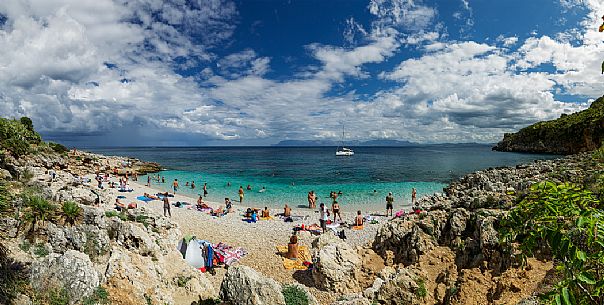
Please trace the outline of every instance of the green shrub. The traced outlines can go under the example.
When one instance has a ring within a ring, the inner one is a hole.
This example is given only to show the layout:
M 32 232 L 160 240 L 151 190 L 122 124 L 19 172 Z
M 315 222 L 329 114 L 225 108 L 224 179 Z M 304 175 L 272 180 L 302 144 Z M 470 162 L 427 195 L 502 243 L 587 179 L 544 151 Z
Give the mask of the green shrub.
M 47 249 L 43 243 L 39 243 L 35 246 L 34 251 L 34 253 L 36 256 L 43 257 L 47 256 L 49 253 L 48 249 Z
M 29 252 L 32 245 L 31 244 L 29 240 L 26 239 L 25 238 L 19 246 L 20 249 L 25 252 Z
M 524 260 L 538 251 L 542 253 L 550 253 L 558 264 L 556 269 L 560 272 L 561 279 L 550 292 L 542 296 L 546 301 L 552 304 L 604 304 L 604 279 L 601 273 L 604 267 L 604 204 L 590 192 L 578 186 L 570 184 L 557 184 L 550 182 L 543 182 L 531 186 L 531 192 L 524 197 L 501 223 L 500 234 L 503 247 L 509 247 L 511 243 L 519 243 L 519 249 Z
M 54 151 L 60 154 L 63 154 L 68 152 L 69 150 L 68 148 L 61 144 L 52 142 L 48 142 L 48 146 Z
M 113 210 L 111 211 L 107 211 L 105 212 L 105 216 L 109 218 L 113 217 L 117 217 L 119 213 L 117 211 Z
M 30 148 L 30 144 L 36 144 L 40 143 L 41 139 L 40 135 L 33 130 L 33 124 L 30 119 L 25 117 L 20 120 L 13 120 L 2 118 L 0 118 L 0 146 L 10 152 L 14 156 L 18 158 L 28 153 Z
M 54 205 L 44 198 L 38 195 L 26 195 L 24 199 L 27 209 L 25 216 L 26 220 L 30 221 L 32 224 L 34 232 L 38 223 L 44 224 L 45 221 L 50 218 L 54 215 L 55 207 Z
M 109 304 L 110 302 L 109 298 L 109 294 L 106 289 L 100 286 L 98 286 L 92 295 L 86 298 L 82 301 L 82 304 L 87 305 L 105 304 Z
M 191 276 L 178 276 L 177 281 L 177 286 L 180 287 L 185 287 L 188 282 L 191 278 Z
M 11 198 L 10 194 L 7 189 L 6 183 L 5 181 L 0 179 L 0 215 L 10 212 L 11 208 L 10 199 Z
M 51 305 L 68 305 L 70 302 L 70 298 L 66 290 L 64 289 L 56 289 L 48 292 L 48 303 Z
M 62 217 L 64 218 L 65 222 L 71 225 L 74 225 L 77 219 L 81 216 L 82 212 L 82 208 L 78 206 L 78 204 L 72 201 L 66 201 L 62 206 Z
M 416 295 L 420 298 L 424 299 L 427 295 L 427 290 L 425 286 L 425 281 L 423 278 L 419 278 L 415 281 L 418 286 L 417 290 L 415 292 Z
M 285 299 L 286 304 L 289 305 L 308 305 L 309 301 L 307 296 L 305 292 L 300 288 L 296 286 L 291 285 L 287 285 L 282 288 L 282 293 Z

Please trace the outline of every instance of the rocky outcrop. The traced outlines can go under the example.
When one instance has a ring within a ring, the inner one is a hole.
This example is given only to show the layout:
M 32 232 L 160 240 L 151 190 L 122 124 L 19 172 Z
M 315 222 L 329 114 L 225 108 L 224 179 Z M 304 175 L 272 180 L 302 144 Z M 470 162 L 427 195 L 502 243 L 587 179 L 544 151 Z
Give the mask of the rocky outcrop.
M 316 252 L 314 256 L 316 263 L 312 271 L 312 276 L 315 284 L 318 288 L 330 291 L 347 293 L 354 292 L 358 292 L 360 288 L 358 281 L 360 277 L 358 273 L 360 271 L 361 259 L 354 248 L 345 242 L 331 234 L 324 234 L 313 242 Z
M 73 304 L 77 303 L 86 297 L 92 294 L 94 290 L 100 285 L 100 279 L 98 274 L 89 258 L 86 254 L 73 250 L 69 250 L 62 254 L 52 253 L 45 258 L 34 263 L 31 268 L 30 281 L 33 289 L 40 291 L 46 291 L 54 289 L 65 289 L 69 296 L 70 302 Z
M 285 300 L 281 290 L 281 286 L 275 281 L 265 277 L 251 268 L 243 265 L 240 265 L 229 268 L 221 285 L 220 294 L 221 299 L 225 302 L 235 305 L 285 305 Z
M 604 138 L 604 97 L 600 97 L 592 103 L 589 109 L 576 113 L 568 115 L 562 115 L 559 119 L 551 121 L 540 122 L 524 128 L 515 133 L 506 133 L 502 141 L 495 146 L 492 150 L 539 153 L 572 154 L 594 150 L 600 147 Z

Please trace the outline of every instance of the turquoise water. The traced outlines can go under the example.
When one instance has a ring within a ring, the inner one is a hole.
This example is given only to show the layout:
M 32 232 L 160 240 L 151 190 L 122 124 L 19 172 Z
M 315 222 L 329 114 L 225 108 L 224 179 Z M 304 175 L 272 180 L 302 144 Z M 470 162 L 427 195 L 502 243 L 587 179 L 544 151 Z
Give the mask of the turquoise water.
M 86 148 L 89 150 L 107 155 L 132 156 L 143 160 L 158 162 L 167 169 L 159 173 L 165 180 L 164 184 L 152 180 L 152 186 L 163 191 L 171 190 L 173 180 L 178 179 L 180 186 L 179 192 L 196 196 L 203 192 L 202 187 L 204 182 L 208 184 L 208 200 L 222 202 L 226 196 L 238 201 L 238 189 L 240 185 L 245 189 L 248 184 L 252 186 L 252 191 L 245 190 L 244 204 L 255 206 L 281 207 L 286 203 L 294 207 L 307 205 L 307 193 L 313 189 L 318 196 L 317 202 L 330 203 L 329 192 L 334 191 L 344 193 L 337 200 L 344 206 L 356 209 L 376 210 L 385 208 L 385 196 L 391 191 L 395 197 L 395 207 L 410 206 L 411 188 L 417 188 L 418 197 L 439 192 L 454 179 L 474 171 L 496 166 L 510 166 L 539 159 L 554 158 L 550 155 L 542 155 L 492 152 L 489 145 L 467 144 L 453 145 L 425 145 L 409 147 L 354 147 L 355 155 L 350 157 L 336 157 L 334 147 L 202 147 Z M 195 190 L 184 185 L 188 182 L 195 181 Z M 146 176 L 141 176 L 138 181 L 146 182 Z M 257 192 L 264 186 L 265 192 Z

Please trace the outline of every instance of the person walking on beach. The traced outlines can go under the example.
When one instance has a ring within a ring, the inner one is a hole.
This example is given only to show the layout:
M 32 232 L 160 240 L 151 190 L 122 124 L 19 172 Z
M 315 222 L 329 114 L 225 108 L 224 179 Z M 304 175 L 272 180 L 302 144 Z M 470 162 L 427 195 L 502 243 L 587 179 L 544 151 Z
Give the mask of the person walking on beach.
M 174 179 L 173 186 L 173 192 L 175 195 L 178 189 L 179 183 L 178 185 L 178 180 L 176 179 Z
M 240 201 L 240 205 L 243 201 L 244 195 L 244 191 L 242 186 L 240 186 L 239 191 L 238 190 Z
M 171 216 L 170 205 L 168 197 L 168 192 L 165 192 L 164 194 L 163 203 L 163 207 L 164 215 L 166 218 L 166 211 L 170 218 Z
M 335 223 L 336 221 L 336 216 L 338 216 L 340 220 L 340 222 L 342 222 L 342 218 L 341 216 L 339 203 L 336 201 L 335 200 L 332 204 L 332 210 L 334 218 L 333 222 Z
M 416 197 L 417 193 L 415 188 L 412 188 L 412 199 L 411 197 L 412 204 L 416 204 Z
M 326 227 L 329 215 L 328 211 L 323 202 L 320 205 L 320 225 L 322 229 L 323 233 L 325 233 L 327 228 Z
M 204 195 L 205 198 L 208 194 L 207 187 L 207 183 L 204 183 L 203 189 Z
M 393 207 L 394 197 L 392 196 L 392 192 L 389 192 L 387 196 L 386 197 L 386 207 L 387 213 L 386 211 L 386 216 L 389 216 L 389 212 L 391 217 L 392 215 L 393 217 Z

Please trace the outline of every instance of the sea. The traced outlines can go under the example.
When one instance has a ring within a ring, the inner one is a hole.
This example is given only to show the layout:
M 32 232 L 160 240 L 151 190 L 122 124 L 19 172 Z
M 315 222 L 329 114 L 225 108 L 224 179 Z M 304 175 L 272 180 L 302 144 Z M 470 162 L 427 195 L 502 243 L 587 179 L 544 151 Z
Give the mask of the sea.
M 335 156 L 335 147 L 95 147 L 86 147 L 85 150 L 106 155 L 125 156 L 160 163 L 165 169 L 152 177 L 163 176 L 165 183 L 152 178 L 152 186 L 159 191 L 170 191 L 173 180 L 178 179 L 180 186 L 178 192 L 197 197 L 203 194 L 203 184 L 207 183 L 208 194 L 204 199 L 215 202 L 222 202 L 228 197 L 237 202 L 239 185 L 245 189 L 244 206 L 280 208 L 285 204 L 295 207 L 308 207 L 307 196 L 312 189 L 318 196 L 318 203 L 323 202 L 331 204 L 330 192 L 342 192 L 337 201 L 345 208 L 368 211 L 378 211 L 385 208 L 385 196 L 391 191 L 395 199 L 395 208 L 411 207 L 411 190 L 415 187 L 418 197 L 439 193 L 451 182 L 469 173 L 491 167 L 512 166 L 540 159 L 550 159 L 558 157 L 553 155 L 498 152 L 491 150 L 492 145 L 474 144 L 441 144 L 398 147 L 353 147 L 354 156 Z M 147 176 L 140 176 L 138 180 L 146 184 Z M 196 188 L 190 188 L 193 181 Z M 247 190 L 248 184 L 252 190 Z

